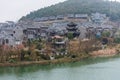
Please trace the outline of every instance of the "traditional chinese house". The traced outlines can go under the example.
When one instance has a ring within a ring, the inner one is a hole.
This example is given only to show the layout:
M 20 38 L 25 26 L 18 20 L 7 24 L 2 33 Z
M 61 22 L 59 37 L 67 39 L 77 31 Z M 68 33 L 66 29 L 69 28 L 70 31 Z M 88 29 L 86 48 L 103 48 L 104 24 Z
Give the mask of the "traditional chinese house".
M 53 47 L 56 51 L 56 54 L 66 54 L 66 50 L 67 40 L 63 37 L 57 35 L 55 36 L 52 37 L 53 42 L 52 40 Z

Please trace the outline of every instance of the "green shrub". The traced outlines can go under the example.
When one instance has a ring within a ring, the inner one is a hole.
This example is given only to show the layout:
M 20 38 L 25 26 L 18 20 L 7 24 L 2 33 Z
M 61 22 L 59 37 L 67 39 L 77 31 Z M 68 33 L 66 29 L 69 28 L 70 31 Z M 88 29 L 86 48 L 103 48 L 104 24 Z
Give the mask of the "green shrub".
M 108 31 L 104 31 L 102 34 L 103 37 L 110 37 L 110 32 Z
M 57 56 L 56 54 L 55 59 L 63 58 L 64 56 L 63 55 L 59 55 Z
M 45 55 L 41 54 L 40 57 L 45 60 L 50 60 L 50 59 L 49 55 Z
M 114 42 L 116 43 L 120 43 L 120 38 L 115 38 Z
M 10 58 L 9 63 L 15 63 L 17 62 L 13 59 L 11 59 Z
M 70 40 L 74 38 L 73 35 L 73 33 L 68 33 L 67 36 L 69 40 L 70 38 Z
M 40 49 L 42 49 L 42 45 L 41 44 L 37 44 L 36 49 L 42 50 Z

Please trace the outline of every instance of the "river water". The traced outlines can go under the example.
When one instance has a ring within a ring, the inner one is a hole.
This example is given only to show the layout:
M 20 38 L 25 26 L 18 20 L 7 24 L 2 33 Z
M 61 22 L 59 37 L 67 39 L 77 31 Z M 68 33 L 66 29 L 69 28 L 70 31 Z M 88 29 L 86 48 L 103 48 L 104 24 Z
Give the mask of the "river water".
M 119 80 L 120 78 L 120 58 L 107 58 L 109 59 L 102 58 L 104 59 L 100 58 L 102 59 L 88 59 L 78 62 L 67 63 L 54 65 L 53 64 L 49 65 L 35 65 L 20 67 L 0 67 L 0 80 Z

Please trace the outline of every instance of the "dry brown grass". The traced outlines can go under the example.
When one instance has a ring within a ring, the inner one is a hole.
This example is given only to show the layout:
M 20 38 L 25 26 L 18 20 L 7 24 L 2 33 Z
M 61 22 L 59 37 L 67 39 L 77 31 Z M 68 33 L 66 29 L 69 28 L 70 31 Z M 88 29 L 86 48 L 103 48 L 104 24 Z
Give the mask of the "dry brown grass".
M 86 51 L 84 50 L 88 50 L 91 49 L 93 45 L 95 42 L 91 40 L 87 41 L 81 41 L 77 40 L 73 40 L 69 42 L 69 51 L 72 53 L 80 53 Z
M 115 48 L 110 49 L 112 48 L 108 48 L 103 50 L 94 51 L 91 53 L 89 53 L 93 56 L 102 57 L 106 56 L 104 57 L 109 56 L 113 56 L 117 54 L 117 52 Z

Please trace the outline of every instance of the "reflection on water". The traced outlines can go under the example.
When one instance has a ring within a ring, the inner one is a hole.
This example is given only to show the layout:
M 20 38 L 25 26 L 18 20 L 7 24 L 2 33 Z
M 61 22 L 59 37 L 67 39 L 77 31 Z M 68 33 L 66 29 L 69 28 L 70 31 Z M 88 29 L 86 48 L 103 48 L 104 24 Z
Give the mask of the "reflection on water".
M 118 74 L 120 74 L 120 67 L 118 66 L 120 66 L 119 62 L 120 64 L 120 59 L 118 58 L 98 58 L 96 59 L 89 59 L 83 60 L 79 62 L 66 63 L 62 64 L 52 65 L 54 64 L 48 65 L 33 65 L 29 66 L 13 67 L 1 67 L 0 70 L 0 80 L 79 80 L 77 79 L 82 80 L 113 80 L 117 77 L 114 77 L 118 75 L 118 78 L 120 78 Z

